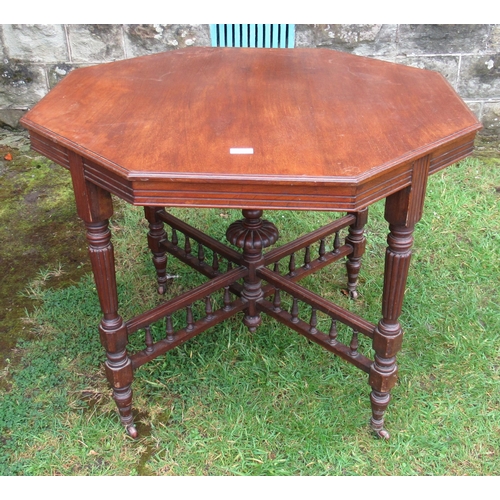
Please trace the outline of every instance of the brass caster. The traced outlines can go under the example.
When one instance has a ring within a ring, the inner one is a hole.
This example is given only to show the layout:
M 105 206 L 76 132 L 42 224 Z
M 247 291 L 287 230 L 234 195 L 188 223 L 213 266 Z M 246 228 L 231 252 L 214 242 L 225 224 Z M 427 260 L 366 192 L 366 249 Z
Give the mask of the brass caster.
M 385 440 L 389 440 L 390 439 L 390 435 L 388 431 L 384 429 L 379 429 L 381 430 L 374 430 L 375 434 L 380 438 Z
M 164 295 L 166 292 L 166 285 L 159 285 L 157 290 L 159 295 Z
M 385 439 L 387 442 L 391 436 L 385 429 L 381 429 L 383 430 L 377 432 L 377 436 L 380 438 Z
M 370 426 L 372 430 L 375 434 L 378 437 L 385 440 L 389 440 L 390 436 L 389 432 L 385 429 L 383 425 L 384 423 L 383 419 L 373 419 L 373 417 L 370 421 Z M 373 393 L 372 396 L 373 398 Z
M 126 431 L 129 436 L 134 439 L 136 439 L 138 436 L 138 432 L 135 426 L 133 425 L 130 425 L 126 426 Z
M 349 296 L 351 300 L 357 300 L 359 296 L 358 292 L 356 290 L 353 290 L 349 291 Z

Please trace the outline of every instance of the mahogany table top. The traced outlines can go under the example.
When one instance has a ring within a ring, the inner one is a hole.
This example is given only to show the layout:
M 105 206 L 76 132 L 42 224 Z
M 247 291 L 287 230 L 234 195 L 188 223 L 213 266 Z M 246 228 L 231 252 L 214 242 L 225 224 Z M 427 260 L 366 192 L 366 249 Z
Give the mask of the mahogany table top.
M 251 208 L 359 209 L 409 184 L 412 161 L 431 154 L 431 173 L 470 154 L 475 136 L 481 125 L 445 79 L 439 73 L 324 49 L 268 49 L 188 48 L 73 70 L 20 121 L 31 132 L 33 147 L 68 168 L 68 151 L 83 157 L 86 178 L 135 204 L 163 203 L 180 206 L 235 206 Z

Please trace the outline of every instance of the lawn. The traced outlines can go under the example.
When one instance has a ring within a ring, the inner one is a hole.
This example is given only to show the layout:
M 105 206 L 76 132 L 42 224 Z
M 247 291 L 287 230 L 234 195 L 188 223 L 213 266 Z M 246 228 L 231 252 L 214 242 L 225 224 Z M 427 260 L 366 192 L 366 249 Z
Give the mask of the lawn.
M 378 440 L 369 429 L 369 389 L 367 375 L 266 316 L 255 334 L 247 331 L 237 316 L 138 369 L 133 386 L 135 417 L 140 437 L 134 441 L 123 432 L 103 370 L 104 353 L 98 338 L 99 307 L 91 275 L 85 275 L 79 282 L 62 288 L 51 286 L 53 279 L 68 269 L 55 266 L 39 270 L 24 292 L 37 306 L 25 318 L 34 335 L 16 345 L 20 363 L 10 369 L 8 384 L 2 384 L 0 403 L 0 475 L 283 475 L 368 475 L 500 475 L 500 302 L 498 297 L 500 270 L 500 161 L 473 157 L 432 176 L 429 182 L 424 215 L 415 232 L 414 250 L 401 322 L 406 333 L 398 359 L 400 377 L 385 417 L 391 440 Z M 117 265 L 120 311 L 126 319 L 163 299 L 155 294 L 155 276 L 145 238 L 147 227 L 142 210 L 118 202 L 112 225 Z M 360 277 L 359 299 L 352 303 L 344 293 L 345 267 L 341 262 L 323 270 L 318 278 L 306 280 L 309 287 L 376 323 L 379 318 L 386 230 L 382 201 L 371 207 L 367 232 L 367 246 Z M 329 221 L 337 214 L 269 212 L 265 215 L 278 226 L 283 242 Z M 223 240 L 228 223 L 240 217 L 239 211 L 211 210 L 197 211 L 176 209 L 171 213 Z M 174 276 L 167 295 L 189 288 L 202 278 L 170 257 L 168 272 Z M 359 349 L 371 356 L 370 340 L 363 338 Z M 131 346 L 142 348 L 144 340 L 138 331 Z M 162 325 L 153 326 L 153 335 L 160 338 Z

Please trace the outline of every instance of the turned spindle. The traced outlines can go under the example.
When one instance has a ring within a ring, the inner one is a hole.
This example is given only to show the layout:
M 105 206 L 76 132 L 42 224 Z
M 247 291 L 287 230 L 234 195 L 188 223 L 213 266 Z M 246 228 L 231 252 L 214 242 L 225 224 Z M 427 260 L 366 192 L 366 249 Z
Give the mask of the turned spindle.
M 293 298 L 293 302 L 291 312 L 291 319 L 292 323 L 298 323 L 299 321 L 298 315 L 299 311 L 298 306 L 298 300 L 297 298 Z
M 172 319 L 171 315 L 167 315 L 166 318 L 166 339 L 170 342 L 174 341 L 175 337 L 174 336 L 174 331 L 173 326 Z
M 186 308 L 186 321 L 187 325 L 186 327 L 186 331 L 192 331 L 194 328 L 194 322 L 192 309 L 192 305 L 188 305 Z
M 198 243 L 198 260 L 201 264 L 205 259 L 205 257 L 203 245 L 200 243 Z
M 145 336 L 146 352 L 150 354 L 153 350 L 153 340 L 150 327 L 149 325 L 145 327 Z
M 338 341 L 337 340 L 338 333 L 337 328 L 337 321 L 333 318 L 332 321 L 329 333 L 329 341 L 331 345 L 335 345 Z
M 318 323 L 317 316 L 317 311 L 313 306 L 311 310 L 310 327 L 309 332 L 313 334 L 317 334 L 318 332 L 317 328 L 316 327 Z
M 207 296 L 205 299 L 205 308 L 206 320 L 210 320 L 213 319 L 213 310 L 210 296 Z
M 311 256 L 310 253 L 310 246 L 305 247 L 304 263 L 303 267 L 306 269 L 310 269 Z

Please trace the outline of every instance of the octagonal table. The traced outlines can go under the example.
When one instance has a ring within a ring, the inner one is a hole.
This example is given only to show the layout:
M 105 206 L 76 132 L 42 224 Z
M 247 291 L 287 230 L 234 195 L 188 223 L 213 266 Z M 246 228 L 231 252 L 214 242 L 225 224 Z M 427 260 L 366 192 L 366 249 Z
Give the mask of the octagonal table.
M 122 422 L 131 436 L 137 436 L 132 414 L 132 380 L 136 368 L 241 311 L 244 323 L 253 332 L 259 326 L 263 312 L 366 372 L 371 389 L 371 427 L 381 438 L 390 436 L 384 427 L 384 416 L 397 375 L 396 354 L 401 347 L 403 335 L 399 321 L 410 260 L 413 228 L 421 217 L 428 176 L 470 155 L 480 123 L 439 73 L 323 49 L 269 49 L 189 48 L 74 70 L 21 119 L 30 132 L 32 148 L 71 171 L 78 213 L 86 225 L 90 257 L 103 316 L 98 331 L 107 354 L 106 372 Z M 148 242 L 156 269 L 159 293 L 164 294 L 168 286 L 167 252 L 208 277 L 204 283 L 126 321 L 119 315 L 113 251 L 108 221 L 113 212 L 111 193 L 134 205 L 144 206 L 149 225 Z M 298 283 L 301 279 L 343 258 L 347 268 L 347 289 L 353 300 L 358 296 L 357 284 L 365 242 L 364 231 L 368 206 L 384 197 L 389 230 L 380 321 L 375 325 L 316 294 Z M 282 246 L 265 251 L 278 240 L 278 227 L 261 217 L 264 209 L 332 211 L 346 213 L 327 225 Z M 241 253 L 171 215 L 164 207 L 242 208 L 243 218 L 230 224 L 226 237 Z M 129 352 L 129 336 L 144 329 L 144 350 Z M 358 334 L 372 338 L 373 359 L 358 350 Z M 339 321 L 353 332 L 348 341 L 340 340 L 337 328 Z M 151 334 L 151 324 L 163 321 L 164 335 L 160 340 Z M 172 316 L 185 311 L 184 324 L 174 329 Z M 318 313 L 329 320 L 328 332 L 318 327 Z M 194 313 L 193 304 L 204 302 L 204 313 Z

